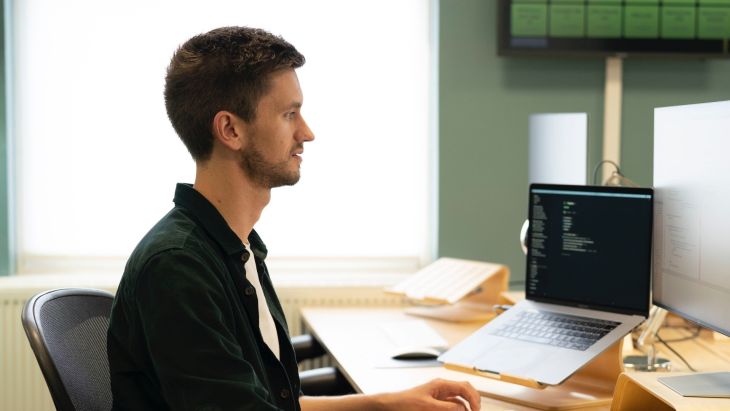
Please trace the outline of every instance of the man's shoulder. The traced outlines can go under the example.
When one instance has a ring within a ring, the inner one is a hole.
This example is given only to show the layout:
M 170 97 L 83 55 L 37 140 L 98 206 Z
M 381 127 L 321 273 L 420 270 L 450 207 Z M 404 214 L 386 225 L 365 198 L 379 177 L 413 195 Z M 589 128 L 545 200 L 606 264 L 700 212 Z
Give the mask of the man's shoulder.
M 125 269 L 124 278 L 136 277 L 153 258 L 175 258 L 181 254 L 202 258 L 207 258 L 214 253 L 214 245 L 203 228 L 187 213 L 179 207 L 175 207 L 149 230 L 136 247 L 130 256 Z
M 200 237 L 200 229 L 192 218 L 179 207 L 176 207 L 171 210 L 150 229 L 140 241 L 131 255 L 152 255 L 168 249 L 183 249 L 190 246 L 190 240 L 195 240 L 196 237 Z

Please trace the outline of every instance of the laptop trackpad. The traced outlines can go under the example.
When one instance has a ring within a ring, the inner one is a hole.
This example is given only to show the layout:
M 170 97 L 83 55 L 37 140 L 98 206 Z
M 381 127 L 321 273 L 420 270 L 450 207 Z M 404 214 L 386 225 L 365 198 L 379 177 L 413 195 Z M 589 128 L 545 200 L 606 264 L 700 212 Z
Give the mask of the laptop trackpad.
M 484 349 L 480 358 L 475 361 L 476 367 L 481 370 L 499 373 L 505 373 L 517 375 L 523 375 L 534 369 L 544 363 L 546 359 L 546 353 L 544 347 L 529 346 L 515 341 L 496 341 Z

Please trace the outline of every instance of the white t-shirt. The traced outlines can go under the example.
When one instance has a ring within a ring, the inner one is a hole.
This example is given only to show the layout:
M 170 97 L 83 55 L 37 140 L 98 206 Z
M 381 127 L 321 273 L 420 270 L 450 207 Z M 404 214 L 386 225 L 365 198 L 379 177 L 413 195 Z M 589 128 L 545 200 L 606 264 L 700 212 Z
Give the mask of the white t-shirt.
M 264 341 L 277 358 L 280 358 L 280 349 L 278 339 L 278 333 L 275 324 L 264 295 L 257 270 L 254 256 L 248 243 L 244 245 L 250 256 L 244 265 L 246 273 L 246 277 L 255 288 L 258 302 L 259 325 Z

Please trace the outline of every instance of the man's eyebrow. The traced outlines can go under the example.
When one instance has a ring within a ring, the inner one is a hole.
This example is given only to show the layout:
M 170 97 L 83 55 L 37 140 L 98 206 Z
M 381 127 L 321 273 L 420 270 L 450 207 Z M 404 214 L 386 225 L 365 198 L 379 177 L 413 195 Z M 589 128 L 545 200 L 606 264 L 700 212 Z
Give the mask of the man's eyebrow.
M 300 101 L 294 101 L 286 108 L 291 109 L 299 109 L 301 108 L 303 103 Z

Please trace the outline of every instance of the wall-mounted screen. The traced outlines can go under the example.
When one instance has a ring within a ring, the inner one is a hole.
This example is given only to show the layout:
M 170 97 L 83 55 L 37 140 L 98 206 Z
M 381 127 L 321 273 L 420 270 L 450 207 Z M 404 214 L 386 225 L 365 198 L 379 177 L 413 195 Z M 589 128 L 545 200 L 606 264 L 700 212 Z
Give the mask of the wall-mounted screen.
M 730 35 L 730 0 L 498 0 L 499 55 L 551 56 L 562 55 L 604 57 L 618 55 L 632 55 L 666 57 L 730 57 L 729 45 Z

